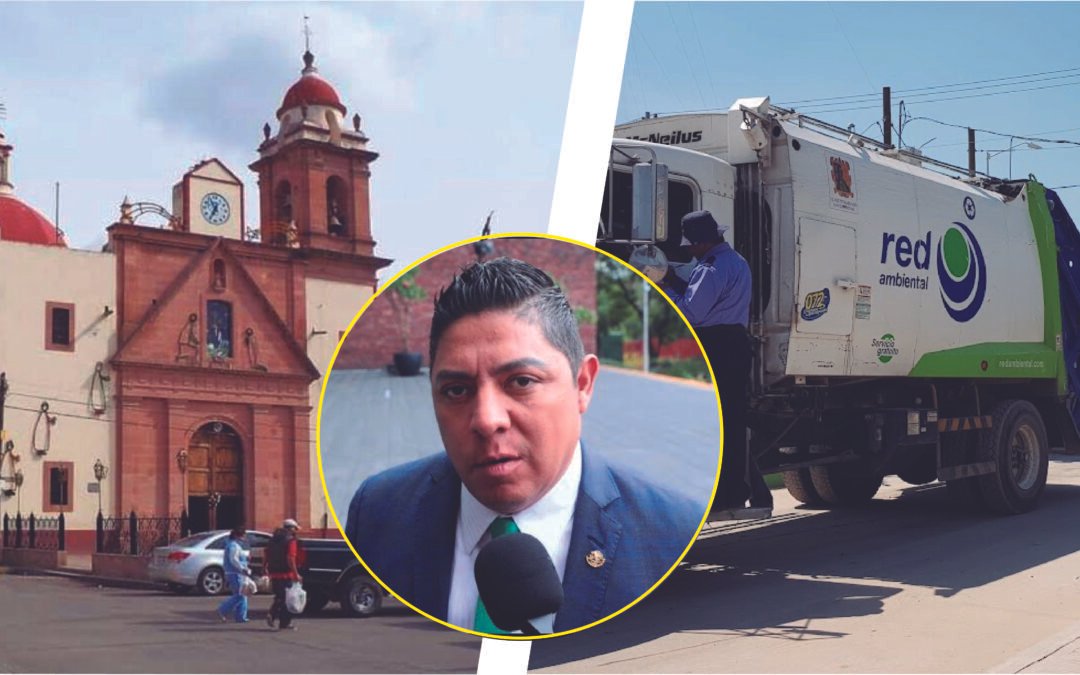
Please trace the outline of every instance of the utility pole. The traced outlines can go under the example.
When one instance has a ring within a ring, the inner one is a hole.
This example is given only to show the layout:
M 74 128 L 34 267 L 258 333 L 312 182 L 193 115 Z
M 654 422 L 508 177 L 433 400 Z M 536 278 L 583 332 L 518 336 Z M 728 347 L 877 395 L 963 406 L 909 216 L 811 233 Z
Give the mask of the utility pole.
M 0 372 L 0 448 L 6 440 L 6 433 L 4 423 L 4 413 L 6 398 L 8 390 L 8 384 L 6 378 L 6 372 Z M 2 458 L 2 453 L 0 453 L 0 458 Z M 2 467 L 0 467 L 0 471 L 2 471 Z
M 883 87 L 883 136 L 885 148 L 892 148 L 892 126 L 891 103 L 891 87 Z
M 643 356 L 643 369 L 646 373 L 650 372 L 650 349 L 649 326 L 649 283 L 643 276 L 641 280 L 642 286 L 642 318 L 643 328 L 642 332 L 643 340 L 642 344 Z
M 976 159 L 975 130 L 971 128 L 968 128 L 968 176 L 974 178 L 976 174 Z M 987 175 L 989 175 L 989 166 L 987 166 Z

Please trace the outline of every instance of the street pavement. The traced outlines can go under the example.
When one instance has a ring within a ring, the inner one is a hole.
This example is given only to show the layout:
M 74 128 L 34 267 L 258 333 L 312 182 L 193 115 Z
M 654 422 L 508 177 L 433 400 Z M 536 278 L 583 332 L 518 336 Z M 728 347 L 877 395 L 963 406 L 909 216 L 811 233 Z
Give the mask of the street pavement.
M 604 366 L 600 371 L 593 399 L 583 421 L 582 441 L 590 448 L 636 469 L 701 504 L 702 513 L 712 493 L 719 455 L 719 420 L 715 390 L 701 383 Z M 364 478 L 390 467 L 439 452 L 443 448 L 434 417 L 428 376 L 398 377 L 376 370 L 334 370 L 329 377 L 320 425 L 322 464 L 332 505 L 338 517 L 343 520 L 350 497 Z M 671 420 L 673 424 L 655 424 L 656 419 Z
M 103 587 L 82 579 L 0 573 L 0 673 L 32 672 L 61 673 L 373 673 L 476 672 L 481 639 L 444 628 L 393 602 L 378 615 L 365 619 L 346 618 L 332 605 L 318 615 L 297 618 L 297 631 L 274 632 L 266 626 L 263 618 L 272 598 L 261 595 L 253 597 L 250 624 L 219 623 L 214 609 L 223 598 L 179 596 L 164 591 Z
M 950 505 L 942 485 L 911 487 L 892 477 L 869 507 L 852 511 L 817 511 L 800 507 L 782 490 L 773 491 L 778 505 L 773 520 L 759 523 L 719 523 L 708 525 L 678 570 L 653 594 L 627 612 L 587 632 L 533 644 L 530 667 L 541 672 L 626 673 L 711 672 L 1080 672 L 1080 457 L 1054 457 L 1041 507 L 1031 513 L 1009 517 L 959 512 Z

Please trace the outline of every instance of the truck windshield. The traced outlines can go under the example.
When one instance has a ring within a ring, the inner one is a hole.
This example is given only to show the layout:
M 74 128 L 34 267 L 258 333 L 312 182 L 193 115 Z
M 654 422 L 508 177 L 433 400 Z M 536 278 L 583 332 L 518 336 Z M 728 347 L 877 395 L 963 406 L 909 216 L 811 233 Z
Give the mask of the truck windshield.
M 626 240 L 630 237 L 632 201 L 632 178 L 630 173 L 616 168 L 613 173 L 614 181 L 609 192 L 609 182 L 605 183 L 601 212 L 601 221 L 611 238 Z M 681 218 L 696 208 L 694 191 L 691 185 L 681 181 L 668 179 L 668 238 L 666 242 L 659 242 L 659 246 L 671 260 L 684 262 L 689 259 L 679 246 L 682 237 L 681 228 Z

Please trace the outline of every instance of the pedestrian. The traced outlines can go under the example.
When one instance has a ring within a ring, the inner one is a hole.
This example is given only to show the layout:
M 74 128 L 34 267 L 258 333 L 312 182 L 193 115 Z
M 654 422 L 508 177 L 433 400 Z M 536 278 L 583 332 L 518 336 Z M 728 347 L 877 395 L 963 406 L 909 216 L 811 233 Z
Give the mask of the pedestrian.
M 691 273 L 689 282 L 684 282 L 671 271 L 665 279 L 665 290 L 685 316 L 697 334 L 712 366 L 722 409 L 724 447 L 723 460 L 713 511 L 743 509 L 749 498 L 751 506 L 772 509 L 772 497 L 753 461 L 749 459 L 746 433 L 750 374 L 752 354 L 747 330 L 751 297 L 751 276 L 748 263 L 723 237 L 729 225 L 719 225 L 709 210 L 690 212 L 682 218 L 683 244 L 698 261 Z
M 299 584 L 302 580 L 299 571 L 303 564 L 303 551 L 297 539 L 299 526 L 296 520 L 289 518 L 284 520 L 282 526 L 274 532 L 265 554 L 266 568 L 272 584 L 274 599 L 266 618 L 268 626 L 275 629 L 275 620 L 279 630 L 296 629 L 292 615 L 285 601 L 286 592 L 294 583 Z
M 237 527 L 232 529 L 226 543 L 224 554 L 224 570 L 227 584 L 232 595 L 218 606 L 217 613 L 221 622 L 226 622 L 231 611 L 237 623 L 248 623 L 248 598 L 243 592 L 244 583 L 250 576 L 251 572 L 244 559 L 243 552 L 243 544 L 246 534 L 245 528 Z

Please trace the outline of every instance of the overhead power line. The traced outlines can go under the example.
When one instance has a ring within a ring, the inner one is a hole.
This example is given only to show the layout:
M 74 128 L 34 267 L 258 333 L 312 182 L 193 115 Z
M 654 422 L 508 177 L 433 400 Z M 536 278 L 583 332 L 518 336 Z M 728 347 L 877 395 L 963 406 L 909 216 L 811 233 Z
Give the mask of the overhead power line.
M 1036 136 L 1030 136 L 1000 132 L 984 129 L 974 128 L 973 130 L 977 132 L 1005 138 L 1035 142 L 1049 143 L 1076 146 L 1080 146 L 1080 141 L 1076 141 L 1065 139 L 1054 139 Z M 969 126 L 945 122 L 936 119 L 923 116 L 913 117 L 908 121 L 922 120 L 937 124 L 942 126 L 965 129 L 970 128 Z
M 955 96 L 949 96 L 915 101 L 915 103 L 923 104 L 1000 95 L 1026 92 L 1080 85 L 1079 81 L 1033 87 Z M 798 111 L 818 114 L 880 109 L 880 103 L 876 104 L 841 108 L 811 106 L 807 109 L 802 109 Z M 895 91 L 892 96 L 896 97 Z
M 893 95 L 906 95 L 925 92 L 998 82 L 1013 84 L 1025 84 L 1021 81 L 1048 75 L 1058 75 L 1062 73 L 1080 73 L 1080 66 L 1064 69 L 1038 72 L 1021 75 L 930 86 L 917 88 L 893 90 Z M 854 103 L 857 99 L 875 98 L 880 96 L 880 92 L 873 93 L 826 97 L 797 100 L 779 104 L 788 107 L 798 104 L 823 104 L 829 101 Z

